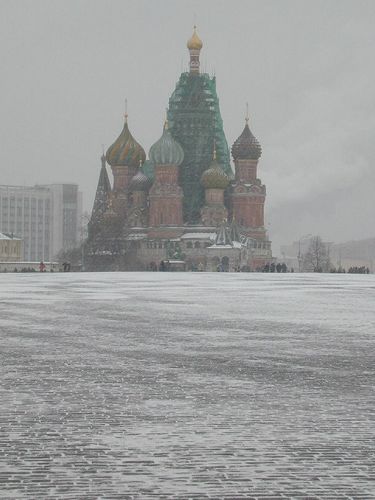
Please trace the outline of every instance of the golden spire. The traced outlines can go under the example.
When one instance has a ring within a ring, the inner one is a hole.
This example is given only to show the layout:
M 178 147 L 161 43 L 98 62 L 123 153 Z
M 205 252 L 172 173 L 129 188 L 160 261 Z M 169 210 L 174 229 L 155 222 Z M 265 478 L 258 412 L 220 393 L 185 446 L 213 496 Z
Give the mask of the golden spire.
M 101 155 L 102 167 L 104 167 L 105 169 L 106 165 L 106 160 L 105 151 L 104 144 L 102 144 L 102 157 Z
M 249 106 L 247 101 L 246 103 L 246 114 L 245 119 L 247 125 L 249 121 Z
M 125 112 L 124 114 L 125 122 L 126 124 L 128 120 L 127 101 L 127 97 L 125 100 Z
M 196 29 L 197 28 L 195 24 L 193 34 L 187 43 L 187 48 L 190 50 L 199 50 L 202 48 L 203 44 L 203 43 L 197 34 Z

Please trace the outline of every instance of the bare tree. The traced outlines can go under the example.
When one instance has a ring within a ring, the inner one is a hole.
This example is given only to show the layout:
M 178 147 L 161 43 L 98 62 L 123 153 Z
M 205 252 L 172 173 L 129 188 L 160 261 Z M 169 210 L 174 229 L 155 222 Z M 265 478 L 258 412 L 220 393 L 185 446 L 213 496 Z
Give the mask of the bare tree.
M 330 267 L 329 250 L 328 244 L 323 242 L 320 236 L 315 236 L 311 238 L 309 247 L 307 251 L 303 257 L 303 271 L 324 272 L 328 272 Z

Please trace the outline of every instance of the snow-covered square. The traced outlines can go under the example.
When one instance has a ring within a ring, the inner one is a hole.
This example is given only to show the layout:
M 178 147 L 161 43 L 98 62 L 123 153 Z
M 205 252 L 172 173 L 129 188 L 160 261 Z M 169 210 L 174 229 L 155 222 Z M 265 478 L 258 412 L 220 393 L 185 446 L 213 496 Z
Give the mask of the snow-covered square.
M 38 273 L 32 274 L 3 274 L 0 278 L 1 377 L 0 408 L 0 498 L 37 499 L 218 498 L 375 499 L 374 306 L 375 279 L 373 275 L 328 275 L 213 273 Z

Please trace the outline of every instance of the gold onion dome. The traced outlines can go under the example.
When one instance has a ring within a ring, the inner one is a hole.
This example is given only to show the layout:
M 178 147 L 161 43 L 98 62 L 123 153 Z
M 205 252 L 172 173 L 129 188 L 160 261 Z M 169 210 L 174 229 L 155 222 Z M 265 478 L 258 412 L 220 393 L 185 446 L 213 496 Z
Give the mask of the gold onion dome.
M 132 178 L 129 186 L 129 190 L 134 192 L 137 191 L 148 191 L 151 186 L 151 182 L 150 180 L 143 172 L 141 164 L 140 164 L 139 168 L 136 174 Z
M 201 177 L 201 183 L 205 189 L 225 189 L 229 184 L 230 180 L 228 176 L 221 167 L 217 161 L 216 156 L 216 150 L 214 150 L 213 159 L 208 169 L 204 171 Z
M 141 145 L 134 139 L 129 130 L 127 120 L 127 116 L 125 116 L 125 121 L 123 129 L 121 133 L 114 143 L 109 147 L 106 153 L 106 159 L 109 165 L 114 166 L 138 166 L 140 162 L 144 162 L 146 158 L 145 152 Z
M 149 157 L 151 161 L 154 165 L 179 165 L 183 162 L 184 156 L 184 152 L 181 146 L 178 142 L 174 140 L 168 128 L 168 122 L 166 121 L 164 126 L 163 133 L 161 137 L 155 144 L 151 146 L 149 153 Z
M 254 160 L 258 160 L 262 154 L 262 150 L 261 146 L 259 142 L 252 133 L 248 125 L 248 119 L 246 119 L 246 124 L 243 131 L 234 143 L 231 150 L 232 154 L 234 160 L 250 159 Z
M 194 26 L 194 29 L 193 34 L 187 43 L 187 47 L 189 50 L 192 49 L 198 50 L 202 49 L 203 45 L 203 43 L 199 37 L 196 32 L 196 26 Z

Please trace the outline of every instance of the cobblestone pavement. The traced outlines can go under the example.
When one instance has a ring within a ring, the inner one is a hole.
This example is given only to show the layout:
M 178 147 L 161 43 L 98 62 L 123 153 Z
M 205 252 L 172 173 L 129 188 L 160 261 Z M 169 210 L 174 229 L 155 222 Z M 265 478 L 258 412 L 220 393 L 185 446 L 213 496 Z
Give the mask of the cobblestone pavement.
M 0 498 L 37 499 L 225 498 L 292 499 L 375 499 L 374 307 L 375 276 L 143 273 L 0 275 L 1 380 L 0 401 Z

